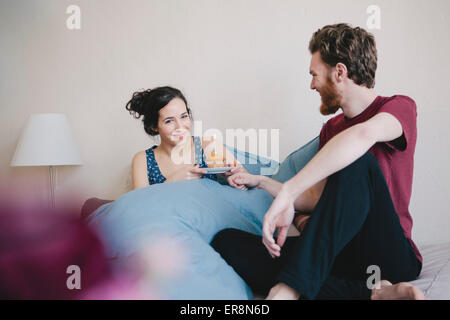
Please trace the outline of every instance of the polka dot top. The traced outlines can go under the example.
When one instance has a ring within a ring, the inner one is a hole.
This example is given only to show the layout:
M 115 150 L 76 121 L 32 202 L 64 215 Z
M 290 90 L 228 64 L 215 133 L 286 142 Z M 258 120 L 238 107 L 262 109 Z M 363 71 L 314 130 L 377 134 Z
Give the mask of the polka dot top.
M 147 170 L 148 176 L 148 180 L 150 185 L 154 184 L 163 183 L 167 180 L 166 179 L 161 172 L 157 162 L 154 153 L 154 149 L 158 146 L 154 145 L 154 146 L 146 150 Z M 200 164 L 200 168 L 207 168 L 206 160 L 206 156 L 202 147 L 200 137 L 193 137 L 194 141 L 195 151 L 195 164 Z M 207 178 L 217 180 L 217 176 L 215 175 L 204 174 L 202 178 Z

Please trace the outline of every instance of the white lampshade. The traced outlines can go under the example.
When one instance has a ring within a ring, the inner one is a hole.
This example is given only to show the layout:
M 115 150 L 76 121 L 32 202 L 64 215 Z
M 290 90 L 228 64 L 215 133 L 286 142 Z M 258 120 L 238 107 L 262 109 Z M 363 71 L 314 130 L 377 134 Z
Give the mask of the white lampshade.
M 81 157 L 74 139 L 67 119 L 64 114 L 48 113 L 50 114 L 35 114 L 31 116 L 16 148 L 15 153 L 11 162 L 11 166 L 47 166 L 70 165 L 83 165 Z

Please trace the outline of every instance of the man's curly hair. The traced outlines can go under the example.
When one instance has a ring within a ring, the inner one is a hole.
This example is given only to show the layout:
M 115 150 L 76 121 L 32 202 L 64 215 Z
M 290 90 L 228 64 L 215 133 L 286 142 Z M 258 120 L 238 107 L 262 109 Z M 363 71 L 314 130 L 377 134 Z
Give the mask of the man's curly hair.
M 355 84 L 365 86 L 372 89 L 375 85 L 375 77 L 377 66 L 377 50 L 374 36 L 363 29 L 358 27 L 354 28 L 347 24 L 342 23 L 340 24 L 328 25 L 315 32 L 312 37 L 309 44 L 309 49 L 312 54 L 319 51 L 323 61 L 332 67 L 336 66 L 339 63 L 343 63 L 347 67 L 348 73 L 348 77 L 353 80 Z

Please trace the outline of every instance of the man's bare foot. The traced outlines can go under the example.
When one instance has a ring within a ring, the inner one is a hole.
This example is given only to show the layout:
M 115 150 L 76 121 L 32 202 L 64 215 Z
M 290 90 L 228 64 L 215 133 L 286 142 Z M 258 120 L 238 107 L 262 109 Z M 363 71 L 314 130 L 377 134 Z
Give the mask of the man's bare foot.
M 267 297 L 266 296 L 266 300 L 298 300 L 300 296 L 300 294 L 295 290 L 287 285 L 283 283 L 279 283 L 272 287 Z
M 371 300 L 426 300 L 424 293 L 419 289 L 411 284 L 407 282 L 403 282 L 392 285 L 388 280 L 382 280 L 372 289 Z

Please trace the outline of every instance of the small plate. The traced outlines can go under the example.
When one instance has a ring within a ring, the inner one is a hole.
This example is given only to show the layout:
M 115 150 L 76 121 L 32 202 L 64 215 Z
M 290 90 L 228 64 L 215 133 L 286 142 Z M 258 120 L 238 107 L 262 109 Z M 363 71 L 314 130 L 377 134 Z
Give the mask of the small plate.
M 234 168 L 235 167 L 217 167 L 215 168 L 206 168 L 208 174 L 217 174 L 224 173 Z

